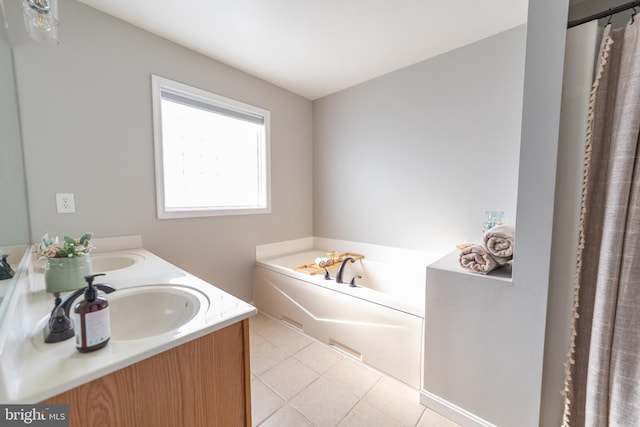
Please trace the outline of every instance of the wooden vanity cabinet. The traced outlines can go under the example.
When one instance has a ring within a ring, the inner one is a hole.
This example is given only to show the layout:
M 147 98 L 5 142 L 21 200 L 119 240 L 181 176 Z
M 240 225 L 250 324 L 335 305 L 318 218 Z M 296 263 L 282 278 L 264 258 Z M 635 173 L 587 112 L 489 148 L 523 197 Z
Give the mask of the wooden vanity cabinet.
M 70 422 L 71 427 L 142 427 L 146 426 L 189 427 L 203 426 L 210 427 L 251 426 L 249 351 L 249 337 L 248 318 L 237 323 L 144 360 L 46 400 L 41 403 L 60 404 L 69 404 Z

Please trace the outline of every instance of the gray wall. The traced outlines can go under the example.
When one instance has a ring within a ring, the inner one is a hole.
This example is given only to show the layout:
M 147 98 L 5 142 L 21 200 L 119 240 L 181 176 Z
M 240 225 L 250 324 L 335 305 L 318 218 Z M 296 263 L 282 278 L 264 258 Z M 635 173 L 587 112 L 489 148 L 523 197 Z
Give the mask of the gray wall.
M 514 224 L 517 189 L 524 64 L 525 25 L 513 29 L 326 97 L 314 102 L 314 233 L 319 236 L 447 253 L 458 243 L 480 241 L 485 210 L 505 210 L 507 222 Z
M 61 21 L 59 46 L 50 47 L 25 40 L 14 48 L 21 108 L 32 239 L 37 242 L 43 233 L 79 235 L 92 230 L 98 237 L 141 234 L 144 246 L 160 256 L 247 301 L 252 300 L 252 268 L 256 245 L 312 235 L 311 162 L 312 105 L 308 100 L 153 35 L 72 0 L 59 1 Z M 269 110 L 271 116 L 272 214 L 188 219 L 157 220 L 156 215 L 150 77 L 153 73 Z M 56 214 L 55 192 L 75 192 L 76 214 Z

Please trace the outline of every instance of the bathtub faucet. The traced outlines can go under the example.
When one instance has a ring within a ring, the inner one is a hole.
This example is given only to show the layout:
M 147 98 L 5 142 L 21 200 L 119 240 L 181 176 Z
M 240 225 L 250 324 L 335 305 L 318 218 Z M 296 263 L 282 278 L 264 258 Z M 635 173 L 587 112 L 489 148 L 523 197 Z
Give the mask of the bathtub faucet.
M 343 271 L 346 264 L 349 260 L 352 264 L 356 261 L 354 257 L 350 256 L 346 256 L 342 261 L 338 269 L 335 280 L 336 280 L 336 283 L 347 283 L 342 280 L 343 275 Z

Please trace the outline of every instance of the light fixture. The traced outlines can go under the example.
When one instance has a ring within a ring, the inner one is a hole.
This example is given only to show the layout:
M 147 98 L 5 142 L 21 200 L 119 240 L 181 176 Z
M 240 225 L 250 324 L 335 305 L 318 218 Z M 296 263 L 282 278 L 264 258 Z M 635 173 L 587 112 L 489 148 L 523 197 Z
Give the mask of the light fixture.
M 41 42 L 54 45 L 59 43 L 58 36 L 58 17 L 57 0 L 23 0 L 23 12 L 24 20 L 27 32 L 32 39 Z

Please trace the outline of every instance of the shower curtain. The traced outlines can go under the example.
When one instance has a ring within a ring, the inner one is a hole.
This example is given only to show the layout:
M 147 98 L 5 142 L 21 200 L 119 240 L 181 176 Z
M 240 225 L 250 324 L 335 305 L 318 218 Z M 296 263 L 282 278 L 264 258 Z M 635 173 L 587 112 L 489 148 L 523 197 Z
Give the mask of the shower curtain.
M 605 28 L 596 64 L 596 74 L 590 98 L 583 182 L 572 338 L 569 360 L 566 366 L 564 426 L 640 426 L 640 165 L 638 145 L 640 122 L 640 24 L 630 22 L 624 28 L 612 29 L 610 25 Z

